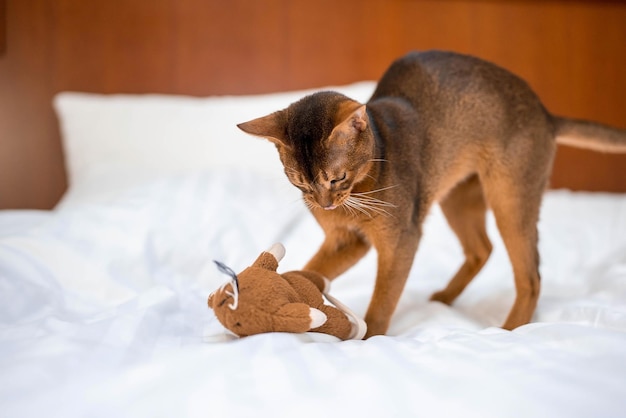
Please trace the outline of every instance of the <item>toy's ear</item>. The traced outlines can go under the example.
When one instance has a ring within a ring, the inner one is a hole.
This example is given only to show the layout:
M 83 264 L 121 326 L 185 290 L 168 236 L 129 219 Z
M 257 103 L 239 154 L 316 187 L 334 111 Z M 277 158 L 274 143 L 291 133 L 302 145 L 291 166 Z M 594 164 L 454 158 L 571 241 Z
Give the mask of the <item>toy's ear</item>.
M 273 271 L 277 270 L 279 261 L 284 257 L 285 253 L 285 249 L 283 245 L 278 242 L 270 247 L 267 251 L 263 252 L 255 261 L 252 266 L 255 267 L 262 268 Z
M 280 262 L 284 256 L 286 252 L 285 247 L 280 243 L 275 243 L 266 251 L 271 254 L 276 258 L 277 262 Z

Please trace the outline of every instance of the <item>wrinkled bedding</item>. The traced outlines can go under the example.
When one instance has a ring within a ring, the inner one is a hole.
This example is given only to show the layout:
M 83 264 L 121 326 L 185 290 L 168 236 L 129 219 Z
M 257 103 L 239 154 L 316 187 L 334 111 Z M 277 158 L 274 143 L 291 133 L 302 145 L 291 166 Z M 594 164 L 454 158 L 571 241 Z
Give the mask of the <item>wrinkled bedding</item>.
M 211 261 L 216 258 L 239 272 L 274 242 L 282 242 L 288 251 L 278 271 L 300 268 L 321 244 L 323 234 L 295 191 L 282 177 L 241 170 L 215 169 L 165 175 L 128 183 L 122 175 L 87 194 L 70 192 L 54 211 L 0 211 L 0 417 L 216 417 L 220 416 L 437 417 L 623 417 L 626 413 L 626 195 L 548 191 L 539 220 L 542 293 L 534 321 L 511 332 L 499 329 L 512 303 L 514 292 L 511 268 L 491 216 L 487 221 L 495 250 L 482 272 L 451 307 L 428 301 L 429 294 L 445 285 L 462 261 L 461 249 L 437 206 L 428 217 L 414 267 L 387 336 L 343 342 L 318 334 L 268 334 L 238 339 L 225 332 L 206 305 L 207 295 L 226 280 Z M 373 288 L 376 258 L 372 251 L 360 263 L 334 282 L 331 293 L 358 314 L 364 315 Z

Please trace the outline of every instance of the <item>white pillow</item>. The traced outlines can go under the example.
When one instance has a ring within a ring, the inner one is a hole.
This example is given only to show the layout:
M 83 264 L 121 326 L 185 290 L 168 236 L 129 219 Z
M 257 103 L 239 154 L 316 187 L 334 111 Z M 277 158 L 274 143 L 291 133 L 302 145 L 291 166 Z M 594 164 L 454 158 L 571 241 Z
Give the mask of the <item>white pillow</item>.
M 321 89 L 261 95 L 211 97 L 203 98 L 169 95 L 108 95 L 68 92 L 59 93 L 54 100 L 54 106 L 59 118 L 70 188 L 75 188 L 83 183 L 93 185 L 88 179 L 95 173 L 101 176 L 110 172 L 123 173 L 128 182 L 156 174 L 161 175 L 180 171 L 222 167 L 257 171 L 270 174 L 283 173 L 275 147 L 266 141 L 246 135 L 237 128 L 236 124 L 282 109 L 305 95 Z M 375 82 L 361 82 L 346 86 L 325 88 L 339 91 L 356 100 L 366 102 L 375 87 Z

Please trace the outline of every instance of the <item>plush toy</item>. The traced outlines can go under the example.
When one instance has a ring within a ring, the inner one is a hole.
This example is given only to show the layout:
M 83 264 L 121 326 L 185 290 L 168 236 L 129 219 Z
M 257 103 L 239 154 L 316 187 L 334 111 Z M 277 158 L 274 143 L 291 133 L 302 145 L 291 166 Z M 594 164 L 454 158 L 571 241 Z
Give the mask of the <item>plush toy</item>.
M 330 282 L 319 274 L 307 271 L 292 271 L 281 274 L 277 273 L 278 264 L 286 252 L 282 244 L 275 244 L 268 251 L 261 253 L 254 263 L 239 274 L 235 274 L 231 269 L 216 260 L 219 270 L 231 276 L 231 280 L 223 285 L 209 296 L 208 304 L 224 327 L 241 337 L 268 332 L 282 332 L 301 333 L 310 331 L 333 335 L 343 340 L 350 339 L 362 339 L 366 331 L 365 322 L 360 319 L 344 305 L 327 293 Z M 331 302 L 336 306 L 325 305 L 323 295 Z

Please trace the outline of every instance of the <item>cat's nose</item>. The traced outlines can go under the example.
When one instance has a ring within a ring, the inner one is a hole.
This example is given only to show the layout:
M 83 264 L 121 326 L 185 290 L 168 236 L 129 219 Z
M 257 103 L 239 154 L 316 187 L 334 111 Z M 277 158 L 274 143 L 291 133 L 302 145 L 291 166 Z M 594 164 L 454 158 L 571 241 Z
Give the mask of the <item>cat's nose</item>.
M 322 191 L 322 192 L 317 195 L 316 197 L 316 201 L 318 205 L 322 208 L 326 210 L 332 210 L 336 208 L 335 202 L 332 195 L 330 193 Z

